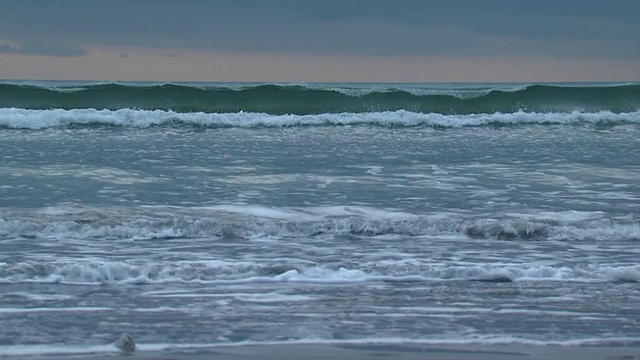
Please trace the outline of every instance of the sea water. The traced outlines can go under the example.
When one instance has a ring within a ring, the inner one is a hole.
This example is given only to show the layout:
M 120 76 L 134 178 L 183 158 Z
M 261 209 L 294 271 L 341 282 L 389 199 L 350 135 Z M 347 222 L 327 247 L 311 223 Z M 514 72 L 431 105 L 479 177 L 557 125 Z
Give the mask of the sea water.
M 132 335 L 140 351 L 173 348 L 193 349 L 228 344 L 409 342 L 443 344 L 482 343 L 565 344 L 640 344 L 640 264 L 640 84 L 261 84 L 41 83 L 5 82 L 0 86 L 0 355 L 118 351 L 112 344 L 124 331 Z

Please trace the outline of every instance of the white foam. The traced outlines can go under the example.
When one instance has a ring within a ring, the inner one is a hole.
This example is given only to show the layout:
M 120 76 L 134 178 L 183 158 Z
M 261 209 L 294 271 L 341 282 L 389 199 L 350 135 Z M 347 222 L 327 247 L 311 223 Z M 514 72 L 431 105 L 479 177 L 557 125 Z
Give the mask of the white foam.
M 36 308 L 6 308 L 0 307 L 0 314 L 30 313 L 55 312 L 71 312 L 75 313 L 80 312 L 97 312 L 112 311 L 112 308 L 104 307 L 68 307 L 64 308 L 56 307 L 50 307 L 44 308 L 40 307 Z
M 0 356 L 3 357 L 28 356 L 36 356 L 49 355 L 66 354 L 70 355 L 77 354 L 110 353 L 116 353 L 120 351 L 112 345 L 75 346 L 71 345 L 4 345 L 0 347 Z
M 613 267 L 602 269 L 601 277 L 606 280 L 616 281 L 631 282 L 640 282 L 640 267 L 634 266 L 628 266 L 624 267 Z
M 0 265 L 0 283 L 56 283 L 94 285 L 107 284 L 152 284 L 175 283 L 210 284 L 230 285 L 234 284 L 273 283 L 344 284 L 348 283 L 387 282 L 478 281 L 545 281 L 568 282 L 609 282 L 613 281 L 640 282 L 640 266 L 626 266 L 603 265 L 584 267 L 577 265 L 575 267 L 519 264 L 475 264 L 471 265 L 425 264 L 408 265 L 402 261 L 396 266 L 371 267 L 365 264 L 364 268 L 348 268 L 342 267 L 334 269 L 316 265 L 305 266 L 297 265 L 295 269 L 283 269 L 278 273 L 274 273 L 273 265 L 247 262 L 209 265 L 205 262 L 175 262 L 141 264 L 113 261 L 70 261 L 65 263 L 51 264 L 41 268 L 37 273 L 33 273 L 34 264 L 29 262 L 6 265 Z M 104 311 L 108 309 L 101 308 L 86 308 L 86 311 Z M 277 301 L 287 299 L 274 295 Z M 36 308 L 28 311 L 40 311 Z M 65 311 L 63 307 L 56 310 Z
M 35 294 L 24 292 L 7 292 L 9 293 L 0 294 L 0 298 L 3 297 L 18 297 L 33 301 L 54 301 L 67 300 L 75 297 L 70 295 L 54 294 Z M 4 263 L 0 263 L 0 266 L 7 265 Z
M 633 224 L 618 224 L 611 226 L 583 227 L 571 226 L 569 225 L 557 228 L 555 232 L 551 234 L 550 239 L 554 240 L 570 238 L 572 239 L 581 240 L 591 239 L 592 240 L 607 241 L 612 239 L 616 240 L 625 239 L 636 240 L 640 239 L 640 225 L 631 223 Z
M 119 208 L 101 210 L 49 208 L 33 212 L 0 212 L 0 235 L 8 239 L 32 238 L 45 239 L 112 239 L 132 240 L 186 238 L 222 238 L 232 236 L 268 241 L 293 236 L 313 237 L 319 235 L 350 235 L 376 237 L 399 235 L 404 236 L 429 236 L 489 239 L 573 241 L 577 240 L 616 241 L 636 241 L 640 239 L 640 223 L 634 217 L 622 218 L 607 218 L 603 212 L 579 212 L 575 211 L 490 214 L 480 217 L 467 217 L 456 213 L 419 215 L 396 209 L 377 208 L 361 206 L 324 206 L 297 208 L 278 208 L 255 205 L 220 205 L 208 207 L 180 207 L 148 206 L 135 210 L 129 210 L 126 217 Z
M 192 310 L 190 309 L 185 307 L 179 308 L 175 307 L 161 306 L 162 307 L 146 308 L 136 308 L 128 309 L 131 311 L 145 313 L 156 313 L 177 312 L 188 312 Z
M 285 302 L 300 302 L 309 301 L 313 299 L 313 297 L 304 295 L 282 294 L 276 293 L 266 293 L 262 294 L 249 294 L 235 295 L 236 299 L 246 302 L 262 303 Z
M 395 306 L 394 310 L 400 311 L 404 314 L 422 315 L 441 314 L 478 314 L 482 313 L 487 314 L 522 314 L 548 316 L 561 316 L 572 317 L 588 315 L 601 315 L 596 313 L 574 312 L 571 311 L 555 310 L 529 309 L 525 308 L 500 308 L 466 307 L 433 306 L 433 307 L 426 306 L 422 307 L 418 306 L 404 307 Z M 385 307 L 378 308 L 382 311 L 388 309 Z
M 272 208 L 255 205 L 221 205 L 206 207 L 207 210 L 222 211 L 265 218 L 274 219 L 298 221 L 304 221 L 321 220 L 329 218 L 353 216 L 376 220 L 415 219 L 419 217 L 413 214 L 392 209 L 384 209 L 362 206 L 323 206 L 299 208 Z
M 303 221 L 310 220 L 316 220 L 317 217 L 312 216 L 306 212 L 294 209 L 279 208 L 273 208 L 256 205 L 221 205 L 208 207 L 205 209 L 216 211 L 221 211 L 258 217 L 263 218 L 285 220 Z
M 554 212 L 546 211 L 542 211 L 530 213 L 506 213 L 506 215 L 518 218 L 522 218 L 530 220 L 549 221 L 554 221 L 575 222 L 603 218 L 606 213 L 599 211 L 582 211 L 569 210 L 565 211 L 560 211 Z
M 530 84 L 492 84 L 490 87 L 485 84 L 462 84 L 454 87 L 444 86 L 435 86 L 425 87 L 421 85 L 413 86 L 407 86 L 407 84 L 381 84 L 376 86 L 358 87 L 329 87 L 325 89 L 355 97 L 361 97 L 372 94 L 395 92 L 402 92 L 417 96 L 423 96 L 442 95 L 455 97 L 461 99 L 465 99 L 481 97 L 495 91 L 508 92 L 514 92 L 526 89 Z
M 100 345 L 77 345 L 49 344 L 47 345 L 8 345 L 0 347 L 0 357 L 25 356 L 61 355 L 102 354 L 118 354 L 122 352 L 114 344 Z M 146 344 L 136 344 L 136 353 L 145 352 L 153 352 L 170 350 L 208 348 L 213 348 L 219 346 L 229 345 L 229 343 L 188 343 L 180 344 L 158 343 L 150 343 Z
M 235 299 L 246 302 L 264 303 L 283 302 L 292 302 L 309 301 L 313 299 L 313 297 L 307 295 L 283 294 L 277 292 L 263 293 L 215 293 L 187 292 L 180 291 L 178 292 L 146 292 L 141 294 L 141 296 L 168 298 L 228 298 Z M 141 310 L 137 309 L 134 311 L 152 311 L 150 310 Z M 177 309 L 173 309 L 173 311 L 180 311 Z
M 463 115 L 446 115 L 435 113 L 417 113 L 403 110 L 395 111 L 356 113 L 332 113 L 309 115 L 271 115 L 264 113 L 241 112 L 237 113 L 178 113 L 174 111 L 121 109 L 117 110 L 77 109 L 65 110 L 61 109 L 31 110 L 16 108 L 0 108 L 0 127 L 23 129 L 39 129 L 77 125 L 89 125 L 93 124 L 144 128 L 157 125 L 181 123 L 187 125 L 214 127 L 239 127 L 243 128 L 327 125 L 353 125 L 364 124 L 386 126 L 414 126 L 457 127 L 480 126 L 490 124 L 571 124 L 608 122 L 612 123 L 640 123 L 640 111 L 623 113 L 614 113 L 609 111 L 589 112 L 574 111 L 569 113 L 540 113 L 520 111 L 512 113 L 477 114 Z

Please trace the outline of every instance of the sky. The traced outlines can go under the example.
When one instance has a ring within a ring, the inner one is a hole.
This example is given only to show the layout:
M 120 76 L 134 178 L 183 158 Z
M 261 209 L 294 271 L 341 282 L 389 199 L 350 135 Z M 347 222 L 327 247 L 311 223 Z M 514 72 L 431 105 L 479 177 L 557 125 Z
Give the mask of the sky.
M 640 0 L 202 0 L 0 0 L 0 79 L 151 81 L 344 82 L 481 82 L 640 81 Z

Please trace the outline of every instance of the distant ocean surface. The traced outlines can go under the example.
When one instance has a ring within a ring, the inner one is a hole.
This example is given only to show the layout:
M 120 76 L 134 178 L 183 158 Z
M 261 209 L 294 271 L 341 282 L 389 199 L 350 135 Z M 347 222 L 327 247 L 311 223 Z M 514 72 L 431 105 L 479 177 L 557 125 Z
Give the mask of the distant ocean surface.
M 141 351 L 173 348 L 189 350 L 230 344 L 355 343 L 495 344 L 500 343 L 582 345 L 640 344 L 640 84 L 278 84 L 31 82 L 5 81 L 0 83 L 0 356 L 118 351 L 112 343 L 124 332 L 130 333 Z

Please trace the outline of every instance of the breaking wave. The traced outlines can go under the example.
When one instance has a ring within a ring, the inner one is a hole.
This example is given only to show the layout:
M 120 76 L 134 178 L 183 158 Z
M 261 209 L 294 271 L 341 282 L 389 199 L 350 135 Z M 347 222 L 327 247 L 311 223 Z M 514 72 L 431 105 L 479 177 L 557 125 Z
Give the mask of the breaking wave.
M 277 238 L 294 237 L 349 236 L 371 237 L 387 235 L 412 236 L 459 236 L 467 239 L 517 241 L 535 241 L 539 240 L 572 241 L 597 240 L 640 241 L 640 222 L 634 218 L 611 219 L 598 212 L 579 212 L 571 211 L 549 214 L 515 214 L 466 217 L 461 215 L 419 215 L 362 207 L 327 207 L 296 209 L 276 209 L 257 206 L 218 206 L 205 208 L 175 208 L 170 216 L 156 216 L 153 211 L 149 214 L 120 214 L 116 211 L 86 212 L 63 211 L 57 214 L 34 214 L 0 217 L 0 239 L 15 238 L 31 239 L 44 238 L 100 239 L 131 240 L 186 238 L 240 238 L 249 239 L 268 236 Z
M 25 261 L 10 263 L 0 263 L 0 283 L 58 283 L 96 285 L 112 283 L 137 285 L 167 283 L 221 284 L 272 283 L 286 282 L 326 284 L 357 283 L 377 281 L 386 282 L 478 281 L 495 282 L 530 281 L 607 282 L 640 282 L 640 266 L 609 266 L 603 265 L 587 267 L 581 266 L 508 265 L 480 264 L 471 266 L 449 265 L 422 265 L 408 266 L 400 261 L 396 266 L 387 264 L 383 267 L 372 264 L 360 264 L 359 268 L 308 266 L 297 264 L 265 264 L 241 262 L 207 261 L 154 262 L 65 260 L 56 262 L 42 263 L 31 261 Z
M 402 110 L 394 111 L 359 113 L 327 113 L 315 115 L 272 115 L 265 113 L 249 113 L 245 112 L 229 113 L 180 113 L 162 110 L 141 110 L 125 109 L 113 110 L 79 109 L 65 110 L 61 109 L 41 110 L 33 110 L 13 108 L 0 108 L 0 129 L 34 129 L 112 126 L 121 127 L 146 128 L 160 126 L 208 128 L 223 128 L 234 127 L 241 128 L 319 126 L 369 125 L 391 127 L 421 127 L 452 128 L 490 126 L 545 125 L 565 125 L 586 124 L 609 125 L 634 124 L 640 123 L 640 111 L 620 113 L 614 113 L 610 111 L 588 112 L 575 111 L 566 113 L 543 113 L 519 111 L 511 113 L 503 113 L 456 115 L 445 115 L 437 113 L 420 113 Z

